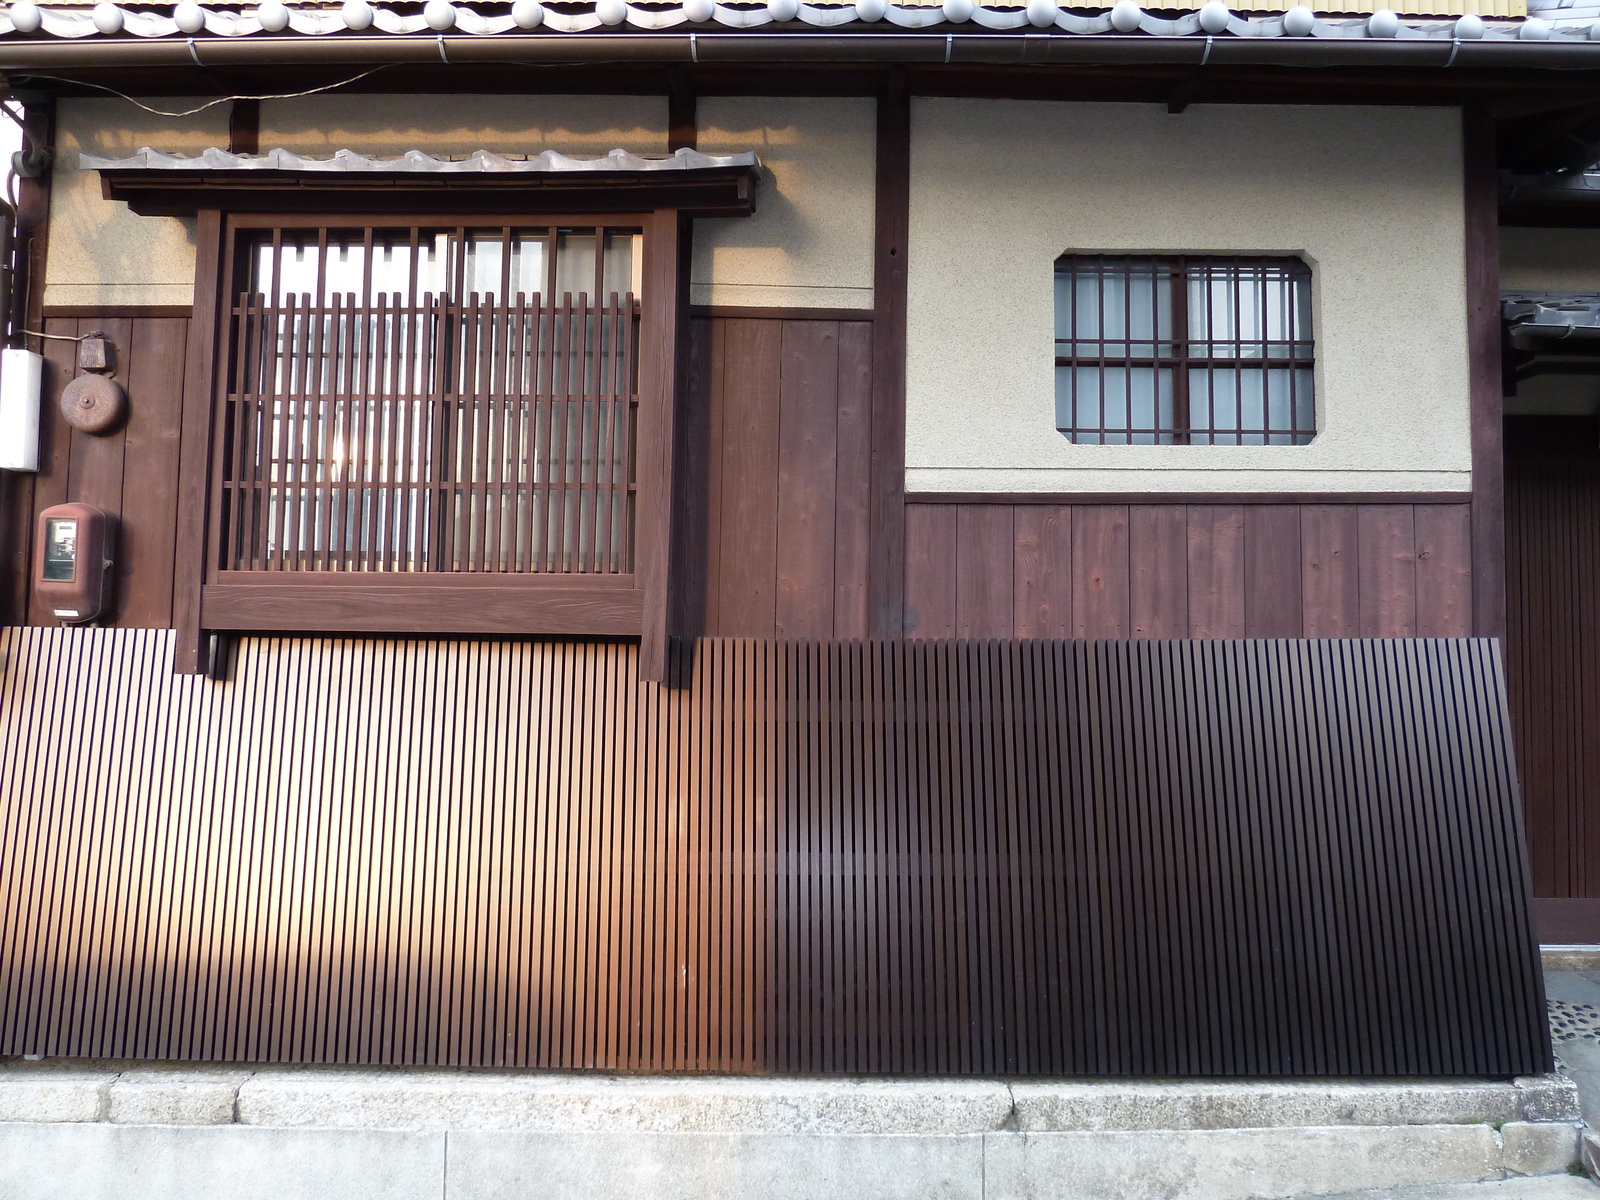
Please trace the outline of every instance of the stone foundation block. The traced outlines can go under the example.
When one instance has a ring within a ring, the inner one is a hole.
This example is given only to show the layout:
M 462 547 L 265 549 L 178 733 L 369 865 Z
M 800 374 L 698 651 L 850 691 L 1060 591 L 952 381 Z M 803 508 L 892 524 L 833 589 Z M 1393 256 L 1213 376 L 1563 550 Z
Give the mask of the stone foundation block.
M 62 1071 L 0 1071 L 0 1122 L 92 1122 L 102 1119 L 109 1087 L 116 1077 L 113 1073 L 74 1073 Z
M 1586 1130 L 1583 1136 L 1581 1147 L 1581 1163 L 1591 1178 L 1600 1179 L 1600 1132 L 1592 1130 Z
M 239 1085 L 250 1076 L 247 1071 L 231 1077 L 225 1073 L 182 1073 L 153 1071 L 123 1073 L 110 1088 L 109 1118 L 113 1123 L 156 1125 L 215 1125 L 232 1123 Z
M 260 1071 L 239 1088 L 239 1121 L 252 1125 L 618 1133 L 831 1134 L 866 1135 L 979 1133 L 1003 1127 L 1012 1105 L 1006 1085 L 991 1081 L 834 1080 L 427 1073 L 396 1073 L 285 1069 Z
M 1424 1125 L 1516 1121 L 1524 1115 L 1526 1093 L 1548 1104 L 1544 1091 L 1527 1092 L 1498 1083 L 1314 1083 L 1300 1082 L 1219 1083 L 1131 1082 L 1064 1084 L 1014 1083 L 1017 1129 L 1036 1132 L 1112 1130 L 1188 1130 L 1350 1125 Z
M 1503 1163 L 1508 1172 L 1526 1176 L 1562 1173 L 1579 1161 L 1580 1126 L 1575 1124 L 1512 1122 L 1501 1128 Z
M 1579 1092 L 1571 1078 L 1558 1074 L 1546 1074 L 1537 1076 L 1516 1078 L 1514 1085 L 1521 1099 L 1521 1119 L 1534 1122 L 1576 1122 L 1581 1121 Z
M 1390 1127 L 1350 1126 L 1307 1129 L 1252 1129 L 992 1135 L 986 1138 L 985 1200 L 1241 1200 L 1258 1197 L 1310 1197 L 1373 1189 L 1488 1180 L 1501 1177 L 1499 1148 L 1490 1125 Z

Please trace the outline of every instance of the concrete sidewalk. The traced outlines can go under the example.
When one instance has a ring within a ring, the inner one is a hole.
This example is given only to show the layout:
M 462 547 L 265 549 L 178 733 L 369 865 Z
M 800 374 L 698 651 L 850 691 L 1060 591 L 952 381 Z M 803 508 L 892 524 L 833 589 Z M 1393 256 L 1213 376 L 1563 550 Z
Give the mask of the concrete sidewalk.
M 1316 1197 L 1316 1200 L 1600 1200 L 1600 1186 L 1588 1180 L 1568 1175 L 1561 1175 L 1477 1183 L 1345 1193 L 1341 1195 Z

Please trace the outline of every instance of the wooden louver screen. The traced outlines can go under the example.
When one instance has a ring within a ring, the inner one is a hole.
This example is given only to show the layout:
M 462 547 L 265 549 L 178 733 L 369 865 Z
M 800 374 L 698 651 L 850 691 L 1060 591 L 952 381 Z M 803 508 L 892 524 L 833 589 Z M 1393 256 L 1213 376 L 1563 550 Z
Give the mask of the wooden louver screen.
M 636 228 L 554 225 L 484 229 L 411 226 L 283 228 L 242 236 L 232 292 L 228 373 L 221 400 L 218 486 L 219 570 L 226 572 L 461 572 L 628 575 L 633 567 L 641 233 Z

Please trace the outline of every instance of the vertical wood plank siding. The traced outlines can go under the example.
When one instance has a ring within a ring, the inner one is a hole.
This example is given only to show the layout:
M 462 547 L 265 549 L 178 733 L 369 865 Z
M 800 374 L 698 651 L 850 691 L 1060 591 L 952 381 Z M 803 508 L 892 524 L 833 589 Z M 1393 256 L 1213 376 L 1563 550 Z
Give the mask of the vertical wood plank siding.
M 911 504 L 907 505 L 906 632 L 913 637 L 1239 638 L 1244 637 L 1458 637 L 1470 633 L 1472 606 L 1470 506 L 1466 504 L 1153 504 Z
M 1517 1075 L 1549 1068 L 1500 666 L 1492 644 L 1472 641 L 705 642 L 684 690 L 639 683 L 633 646 L 569 643 L 244 639 L 223 683 L 172 674 L 170 631 L 7 629 L 0 643 L 0 1054 L 764 1072 L 1068 1075 Z M 1127 522 L 1104 521 L 1087 545 L 1127 546 Z M 998 591 L 976 597 L 975 622 L 999 612 Z
M 870 499 L 868 484 L 869 423 L 871 418 L 872 328 L 870 321 L 713 318 L 692 321 L 689 428 L 706 440 L 706 479 L 688 483 L 706 493 L 691 506 L 704 511 L 707 524 L 703 565 L 704 631 L 714 636 L 816 638 L 866 636 Z
M 117 574 L 111 625 L 130 627 L 163 627 L 172 624 L 173 578 L 177 542 L 176 491 L 183 370 L 189 321 L 185 318 L 51 318 L 43 325 L 46 333 L 73 337 L 103 329 L 115 344 L 116 378 L 128 392 L 128 414 L 124 423 L 105 437 L 73 430 L 60 415 L 60 392 L 78 373 L 73 342 L 44 340 L 45 367 L 40 472 L 29 480 L 29 493 L 0 517 L 8 525 L 7 537 L 17 549 L 6 591 L 11 598 L 10 622 L 55 623 L 30 595 L 31 553 L 34 518 L 42 509 L 71 499 L 101 507 L 117 518 Z
M 1508 585 L 1507 671 L 1529 822 L 1530 850 L 1536 896 L 1558 898 L 1600 898 L 1600 635 L 1600 452 L 1593 418 L 1514 418 L 1507 423 L 1506 526 Z M 1600 924 L 1591 919 L 1585 937 L 1600 936 Z

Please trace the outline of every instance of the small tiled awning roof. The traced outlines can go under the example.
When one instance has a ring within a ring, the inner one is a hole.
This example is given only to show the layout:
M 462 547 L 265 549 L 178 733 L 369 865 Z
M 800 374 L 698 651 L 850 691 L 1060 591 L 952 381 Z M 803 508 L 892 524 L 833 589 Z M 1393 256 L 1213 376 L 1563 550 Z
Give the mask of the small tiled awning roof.
M 281 213 L 324 210 L 332 197 L 360 194 L 363 211 L 479 213 L 517 211 L 641 212 L 671 208 L 692 216 L 744 216 L 753 211 L 760 164 L 753 151 L 719 157 L 684 148 L 664 158 L 645 158 L 620 149 L 598 158 L 575 158 L 549 150 L 535 156 L 518 157 L 481 150 L 462 158 L 442 158 L 414 150 L 396 158 L 371 158 L 347 149 L 326 157 L 305 157 L 281 148 L 260 155 L 242 155 L 214 147 L 189 158 L 146 147 L 124 159 L 82 155 L 80 166 L 101 172 L 104 195 L 144 215 L 185 216 L 204 209 Z
M 578 159 L 548 149 L 535 157 L 514 157 L 483 150 L 461 159 L 440 158 L 415 150 L 393 159 L 370 158 L 344 148 L 329 157 L 307 157 L 279 148 L 260 155 L 237 154 L 213 147 L 196 156 L 178 156 L 144 146 L 137 154 L 116 160 L 83 154 L 79 160 L 83 168 L 104 171 L 230 171 L 255 170 L 300 172 L 486 174 L 583 173 L 635 173 L 760 167 L 754 151 L 719 157 L 684 148 L 665 158 L 645 158 L 617 148 L 602 158 Z

